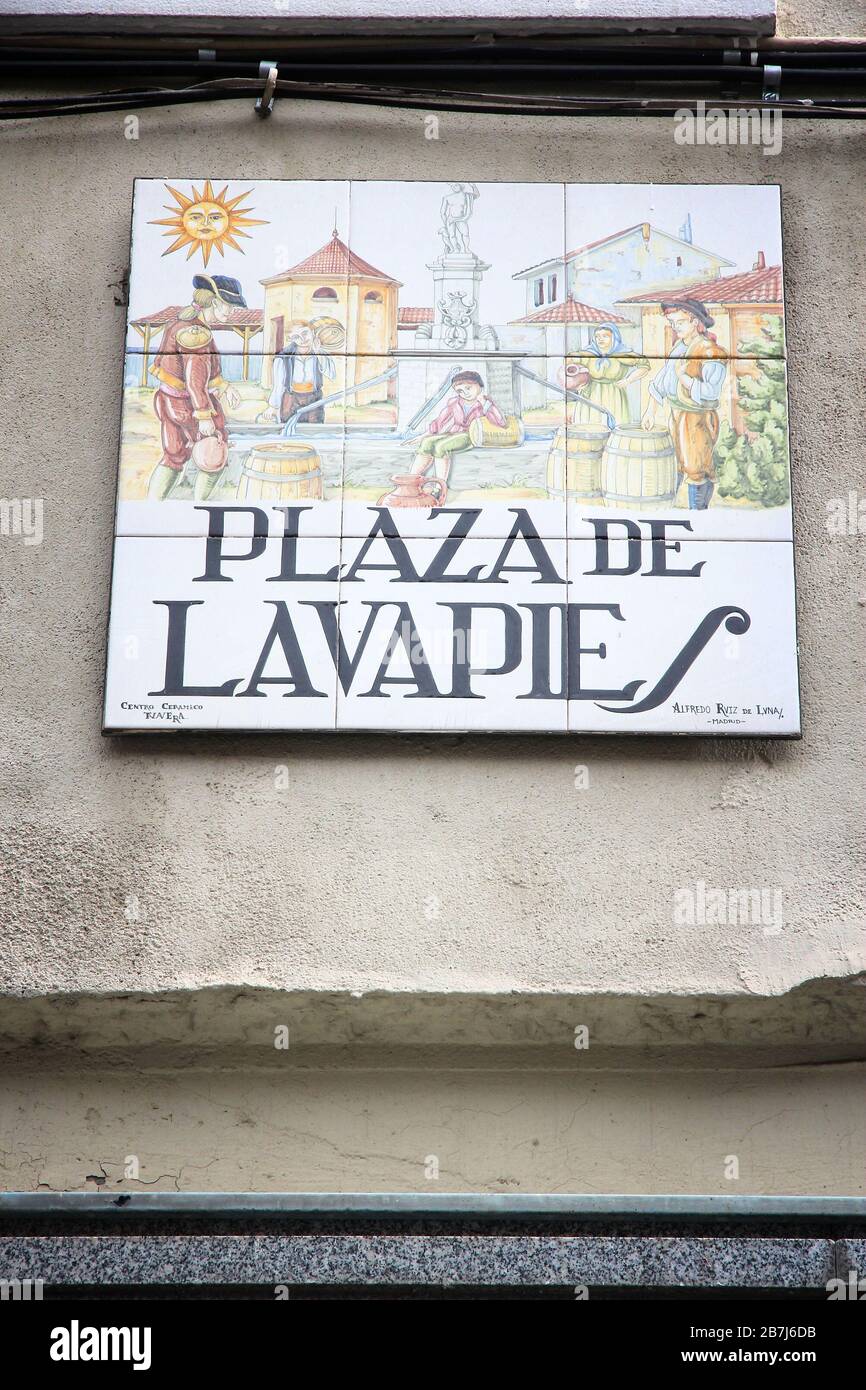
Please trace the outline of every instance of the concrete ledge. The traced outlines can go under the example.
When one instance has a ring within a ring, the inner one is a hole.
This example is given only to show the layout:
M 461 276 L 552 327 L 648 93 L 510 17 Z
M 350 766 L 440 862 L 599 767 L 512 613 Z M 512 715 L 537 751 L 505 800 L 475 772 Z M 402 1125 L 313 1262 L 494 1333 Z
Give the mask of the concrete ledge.
M 309 1236 L 232 1235 L 226 1236 L 64 1236 L 0 1238 L 0 1279 L 43 1280 L 47 1285 L 324 1284 L 602 1286 L 606 1287 L 820 1289 L 836 1274 L 835 1242 L 828 1239 L 752 1239 L 590 1236 Z
M 116 1054 L 134 1049 L 140 1066 L 155 1049 L 194 1049 L 199 1063 L 227 1048 L 258 1064 L 300 1060 L 305 1050 L 311 1065 L 364 1049 L 401 1049 L 404 1063 L 430 1064 L 430 1048 L 446 1049 L 453 1055 L 474 1048 L 500 1048 L 515 1060 L 558 1048 L 563 1060 L 574 1061 L 576 1027 L 588 1029 L 580 1057 L 586 1066 L 618 1065 L 655 1066 L 663 1054 L 687 1063 L 722 1049 L 737 1066 L 765 1051 L 787 1062 L 860 1060 L 866 1057 L 866 996 L 863 975 L 810 981 L 781 995 L 628 995 L 572 993 L 308 990 L 288 991 L 243 985 L 145 993 L 0 996 L 0 1053 L 28 1049 L 81 1053 L 109 1049 Z M 288 1050 L 275 1051 L 275 1028 L 288 1028 Z

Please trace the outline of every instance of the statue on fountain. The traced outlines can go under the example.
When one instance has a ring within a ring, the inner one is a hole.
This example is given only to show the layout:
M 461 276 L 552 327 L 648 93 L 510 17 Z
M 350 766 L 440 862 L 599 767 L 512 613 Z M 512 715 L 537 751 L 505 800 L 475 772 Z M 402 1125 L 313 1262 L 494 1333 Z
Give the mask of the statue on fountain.
M 474 208 L 474 203 L 479 195 L 479 189 L 474 183 L 464 182 L 452 182 L 448 193 L 443 197 L 440 208 L 442 226 L 438 229 L 445 254 L 470 254 L 468 223 Z

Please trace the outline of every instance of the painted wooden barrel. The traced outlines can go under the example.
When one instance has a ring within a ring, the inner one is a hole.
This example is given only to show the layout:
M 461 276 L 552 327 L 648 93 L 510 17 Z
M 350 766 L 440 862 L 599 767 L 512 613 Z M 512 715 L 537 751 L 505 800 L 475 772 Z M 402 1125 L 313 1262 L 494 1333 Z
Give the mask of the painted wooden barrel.
M 553 438 L 548 456 L 546 485 L 549 496 L 557 498 L 600 500 L 602 496 L 602 460 L 604 448 L 609 436 L 609 430 L 588 426 L 569 426 L 567 430 L 561 427 Z
M 238 494 L 242 500 L 287 501 L 304 498 L 313 499 L 323 498 L 323 490 L 321 460 L 315 449 L 305 442 L 264 441 L 249 452 L 244 461 Z
M 605 447 L 602 468 L 602 484 L 605 502 L 610 505 L 625 506 L 635 510 L 645 510 L 672 505 L 676 493 L 677 477 L 676 461 L 671 436 L 667 430 L 645 431 L 641 426 L 622 426 L 613 431 Z

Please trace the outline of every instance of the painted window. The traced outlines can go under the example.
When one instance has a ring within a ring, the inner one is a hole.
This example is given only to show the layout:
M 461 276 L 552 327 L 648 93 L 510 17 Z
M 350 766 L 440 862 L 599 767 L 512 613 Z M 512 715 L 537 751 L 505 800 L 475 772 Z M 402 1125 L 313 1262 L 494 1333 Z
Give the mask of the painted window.
M 336 291 L 329 287 L 321 287 L 314 291 L 312 298 L 315 300 L 337 300 L 338 298 Z
M 533 303 L 537 307 L 541 307 L 544 303 L 544 283 L 543 278 L 539 278 L 534 281 Z

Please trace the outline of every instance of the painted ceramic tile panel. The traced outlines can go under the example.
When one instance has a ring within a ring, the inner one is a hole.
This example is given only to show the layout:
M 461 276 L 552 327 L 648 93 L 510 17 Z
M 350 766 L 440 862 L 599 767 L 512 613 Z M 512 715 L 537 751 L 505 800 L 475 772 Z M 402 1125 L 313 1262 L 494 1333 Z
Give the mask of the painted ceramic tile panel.
M 340 539 L 315 537 L 297 546 L 283 539 L 254 536 L 225 539 L 118 537 L 115 544 L 104 714 L 105 731 L 173 732 L 182 729 L 333 729 L 336 716 L 336 614 L 339 597 Z
M 224 728 L 443 728 L 794 734 L 798 728 L 782 297 L 760 273 L 780 261 L 775 188 L 221 181 L 139 180 L 136 191 L 106 703 L 106 729 Z M 584 668 L 609 656 L 625 696 L 583 699 Z M 650 665 L 668 643 L 692 653 L 674 687 L 649 703 L 664 674 Z M 703 289 L 728 273 L 759 276 L 727 297 Z M 748 271 L 746 238 L 759 239 L 766 264 Z M 617 626 L 593 644 L 583 636 L 608 620 Z M 695 573 L 672 573 L 690 555 Z M 719 233 L 708 254 L 703 227 Z
M 701 337 L 684 343 L 684 354 L 661 359 L 628 355 L 568 356 L 564 369 L 570 392 L 566 429 L 551 442 L 550 480 L 567 492 L 567 534 L 574 538 L 588 534 L 585 517 L 602 509 L 605 516 L 648 516 L 688 523 L 687 534 L 699 539 L 791 540 L 792 520 L 786 360 L 779 358 L 725 358 L 710 347 L 706 355 L 699 353 Z
M 613 331 L 614 343 L 603 348 L 609 354 L 624 352 L 652 358 L 668 356 L 675 342 L 674 324 L 663 307 L 691 301 L 703 319 L 704 333 L 730 357 L 785 356 L 780 195 L 778 185 L 658 185 L 569 183 L 566 187 L 566 251 L 563 266 L 556 266 L 570 302 L 599 314 L 604 326 Z M 594 350 L 597 323 L 575 324 L 568 331 L 567 351 Z M 540 263 L 539 273 L 548 273 L 556 264 L 552 260 Z
M 568 541 L 569 610 L 571 619 L 568 673 L 570 730 L 608 733 L 659 732 L 684 734 L 794 736 L 800 732 L 799 687 L 796 649 L 793 544 L 787 541 L 683 542 L 662 530 L 653 538 L 624 533 L 620 526 L 599 522 L 596 539 Z

